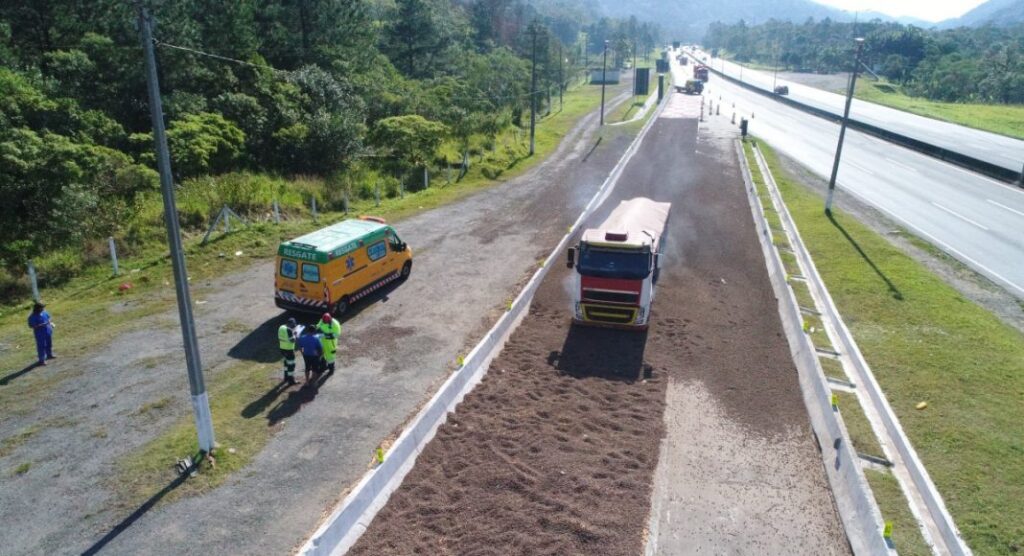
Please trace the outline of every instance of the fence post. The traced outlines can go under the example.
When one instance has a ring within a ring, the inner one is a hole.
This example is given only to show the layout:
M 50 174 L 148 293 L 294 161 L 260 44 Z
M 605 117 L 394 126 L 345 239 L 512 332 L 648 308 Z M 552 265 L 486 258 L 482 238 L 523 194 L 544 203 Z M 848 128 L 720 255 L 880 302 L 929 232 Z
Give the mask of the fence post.
M 227 209 L 227 205 L 224 205 L 221 212 L 223 217 L 224 229 L 225 234 L 228 234 L 230 231 L 230 216 Z
M 349 212 L 349 194 L 347 188 L 346 188 L 344 192 L 343 200 L 344 208 L 344 213 L 347 217 L 348 216 Z
M 275 224 L 280 224 L 280 214 L 278 202 L 276 198 L 273 201 L 273 212 Z
M 423 174 L 423 179 L 424 189 L 430 188 L 429 187 L 429 173 L 428 168 L 425 164 Z
M 400 199 L 404 199 L 404 182 L 400 180 L 399 189 L 400 195 Z
M 380 184 L 378 181 L 375 185 L 375 206 L 378 207 L 380 206 Z
M 311 207 L 313 220 L 316 221 L 318 217 L 317 212 L 316 200 L 315 196 L 311 196 Z
M 109 248 L 112 264 L 114 277 L 119 275 L 118 259 L 117 258 L 115 241 L 111 235 L 108 239 Z
M 40 296 L 37 281 L 37 276 L 35 267 L 31 260 L 29 260 L 27 265 L 28 267 L 28 273 L 32 292 L 33 298 L 36 302 L 40 302 Z

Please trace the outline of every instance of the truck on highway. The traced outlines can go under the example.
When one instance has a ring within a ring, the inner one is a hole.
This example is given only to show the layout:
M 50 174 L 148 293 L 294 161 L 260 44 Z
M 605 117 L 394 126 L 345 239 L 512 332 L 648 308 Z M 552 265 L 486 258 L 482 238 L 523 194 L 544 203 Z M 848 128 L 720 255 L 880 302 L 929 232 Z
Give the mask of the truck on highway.
M 362 216 L 357 219 L 349 219 L 279 244 L 275 276 L 275 303 L 278 308 L 299 312 L 344 314 L 350 308 L 351 304 L 395 280 L 403 280 L 410 275 L 412 263 L 412 251 L 392 227 L 379 217 Z
M 572 302 L 574 323 L 645 330 L 648 326 L 655 285 L 658 279 L 665 231 L 672 203 L 654 201 L 647 198 L 635 198 L 621 202 L 601 225 L 584 231 L 577 246 L 569 248 L 567 266 L 576 271 L 572 273 Z
M 693 68 L 693 78 L 704 82 L 708 82 L 708 68 L 701 64 L 695 64 Z
M 685 82 L 685 85 L 676 85 L 677 92 L 693 95 L 698 95 L 703 93 L 703 82 L 696 79 L 690 79 Z

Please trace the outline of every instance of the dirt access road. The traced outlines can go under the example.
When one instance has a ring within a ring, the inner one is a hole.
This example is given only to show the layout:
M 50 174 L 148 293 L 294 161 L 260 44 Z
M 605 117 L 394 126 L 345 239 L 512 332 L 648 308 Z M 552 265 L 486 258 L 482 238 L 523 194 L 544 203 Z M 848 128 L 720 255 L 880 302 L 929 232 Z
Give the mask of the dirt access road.
M 61 359 L 46 371 L 70 375 L 29 413 L 2 418 L 0 439 L 41 423 L 45 428 L 1 458 L 5 470 L 24 460 L 34 462 L 28 473 L 3 478 L 0 488 L 0 552 L 6 555 L 79 553 L 98 550 L 113 554 L 283 554 L 294 548 L 316 527 L 320 518 L 366 470 L 373 449 L 406 420 L 448 374 L 455 359 L 489 327 L 529 272 L 581 210 L 630 141 L 627 132 L 609 132 L 597 146 L 597 113 L 584 117 L 546 162 L 517 178 L 459 202 L 402 221 L 396 228 L 417 253 L 411 279 L 369 303 L 344 326 L 339 369 L 311 402 L 300 390 L 278 390 L 279 373 L 265 376 L 267 394 L 254 402 L 270 408 L 268 425 L 281 428 L 248 466 L 214 491 L 161 506 L 117 509 L 108 481 L 121 460 L 190 412 L 175 309 L 148 320 L 85 360 Z M 194 286 L 201 349 L 208 376 L 227 371 L 240 361 L 276 361 L 276 330 L 283 318 L 271 299 L 272 263 L 261 263 L 245 271 Z M 166 405 L 141 415 L 140 407 L 158 401 Z M 611 91 L 612 104 L 626 100 L 620 89 Z M 175 478 L 168 464 L 168 484 Z M 127 309 L 116 304 L 109 311 Z
M 721 123 L 698 129 L 699 98 L 675 94 L 625 170 L 609 200 L 590 219 L 591 226 L 602 221 L 619 200 L 640 196 L 672 202 L 666 257 L 648 334 L 569 326 L 569 270 L 558 266 L 545 278 L 527 316 L 481 382 L 440 429 L 402 485 L 356 545 L 352 554 L 640 554 L 649 532 L 659 554 L 716 553 L 739 554 L 789 553 L 845 554 L 848 548 L 811 435 L 798 383 L 755 232 L 733 144 L 735 129 Z M 657 529 L 647 532 L 653 499 Z

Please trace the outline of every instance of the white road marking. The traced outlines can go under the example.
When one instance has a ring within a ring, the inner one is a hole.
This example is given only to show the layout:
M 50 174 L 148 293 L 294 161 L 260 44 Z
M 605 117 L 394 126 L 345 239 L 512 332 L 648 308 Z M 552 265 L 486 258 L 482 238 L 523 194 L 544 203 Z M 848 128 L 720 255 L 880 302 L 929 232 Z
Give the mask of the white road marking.
M 849 193 L 865 202 L 874 206 L 914 231 L 918 234 L 927 238 L 942 249 L 955 256 L 960 258 L 989 276 L 1008 285 L 1022 294 L 1024 294 L 1024 287 L 1021 286 L 1010 280 L 945 242 L 914 225 L 908 220 L 898 215 L 881 204 L 869 198 L 862 194 L 851 189 L 844 184 L 838 184 Z
M 987 202 L 994 205 L 1021 216 L 1024 216 L 1024 212 L 1019 211 L 987 198 Z
M 886 161 L 892 164 L 900 167 L 908 171 L 915 173 L 921 173 L 917 169 L 887 157 L 884 157 Z
M 986 231 L 990 231 L 988 228 L 978 223 L 973 220 L 962 215 L 956 212 L 933 201 L 931 204 L 940 209 L 969 223 L 981 229 Z

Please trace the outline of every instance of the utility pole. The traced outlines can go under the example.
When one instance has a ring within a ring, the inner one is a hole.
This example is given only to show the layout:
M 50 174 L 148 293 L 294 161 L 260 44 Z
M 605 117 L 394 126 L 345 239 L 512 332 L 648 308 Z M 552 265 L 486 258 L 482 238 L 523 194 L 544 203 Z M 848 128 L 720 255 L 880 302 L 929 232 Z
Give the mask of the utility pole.
M 637 67 L 637 61 L 636 42 L 635 33 L 634 31 L 633 46 L 632 44 L 633 52 L 634 86 L 633 87 L 634 97 L 636 94 L 636 89 Z
M 772 91 L 774 92 L 776 88 L 777 80 L 778 66 L 778 62 L 779 46 L 777 41 L 775 44 L 773 66 L 773 84 Z
M 529 57 L 529 157 L 534 156 L 534 151 L 535 141 L 534 137 L 537 132 L 537 21 L 529 27 L 529 33 L 532 38 L 532 47 Z
M 559 69 L 559 93 L 560 109 L 561 111 L 564 107 L 563 93 L 565 84 L 563 71 L 563 62 L 568 61 L 563 58 L 562 47 L 562 43 L 560 39 L 558 41 Z
M 843 144 L 853 97 L 864 39 L 862 38 L 855 38 L 856 48 L 854 67 L 851 75 L 839 137 L 829 184 L 825 207 L 825 214 L 830 216 Z
M 607 52 L 609 41 L 606 39 L 604 40 L 602 74 L 601 93 L 600 125 L 603 126 L 604 124 L 605 91 Z
M 146 75 L 157 162 L 159 172 L 167 231 L 189 381 L 198 439 L 199 448 L 205 455 L 212 452 L 215 440 L 210 409 L 202 372 L 199 348 L 195 329 L 187 275 L 181 241 L 178 215 L 176 209 L 168 145 L 165 131 L 150 18 L 140 0 L 135 1 L 145 58 Z

